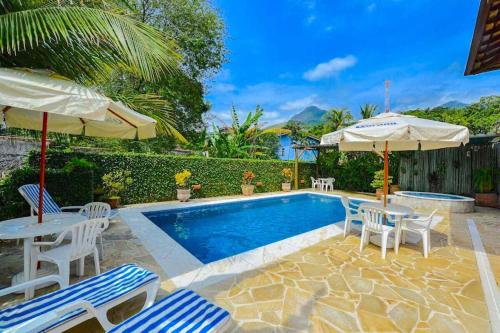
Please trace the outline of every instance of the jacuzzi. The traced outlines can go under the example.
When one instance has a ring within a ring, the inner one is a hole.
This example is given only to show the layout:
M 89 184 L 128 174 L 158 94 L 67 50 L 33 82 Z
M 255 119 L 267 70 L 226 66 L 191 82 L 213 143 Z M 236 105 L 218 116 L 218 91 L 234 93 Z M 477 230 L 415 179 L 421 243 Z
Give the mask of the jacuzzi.
M 392 199 L 391 202 L 409 206 L 417 210 L 422 210 L 427 211 L 436 209 L 453 213 L 469 213 L 474 211 L 474 204 L 475 200 L 471 198 L 457 195 L 445 194 L 428 192 L 398 191 Z

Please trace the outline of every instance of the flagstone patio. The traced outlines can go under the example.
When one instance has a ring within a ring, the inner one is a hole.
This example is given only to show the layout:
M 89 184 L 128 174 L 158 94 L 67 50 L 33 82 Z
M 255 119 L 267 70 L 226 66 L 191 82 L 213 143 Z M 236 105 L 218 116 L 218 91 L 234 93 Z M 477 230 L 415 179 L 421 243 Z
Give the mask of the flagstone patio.
M 287 256 L 264 267 L 230 277 L 226 280 L 196 291 L 230 311 L 234 320 L 230 332 L 491 332 L 488 314 L 475 257 L 466 222 L 468 218 L 474 218 L 498 281 L 499 275 L 498 246 L 497 242 L 500 225 L 498 210 L 488 209 L 479 209 L 473 214 L 444 216 L 444 220 L 432 230 L 432 251 L 428 259 L 423 258 L 420 244 L 402 246 L 396 257 L 391 249 L 385 261 L 380 258 L 380 249 L 372 245 L 359 253 L 359 236 L 355 232 L 345 239 L 341 236 L 332 238 Z M 162 297 L 176 288 L 152 257 L 124 223 L 114 223 L 105 234 L 105 253 L 101 268 L 106 270 L 127 262 L 133 262 L 159 273 L 162 279 L 162 290 L 157 298 Z M 7 284 L 11 275 L 21 269 L 22 253 L 13 242 L 0 244 L 3 273 L 0 277 L 0 283 Z M 139 297 L 112 310 L 110 316 L 114 322 L 118 322 L 138 311 L 143 300 Z M 74 328 L 70 332 L 101 332 L 101 328 L 94 319 Z M 0 298 L 0 308 L 22 297 Z M 86 274 L 92 275 L 94 271 L 92 260 L 87 260 Z M 72 282 L 78 279 L 72 276 Z

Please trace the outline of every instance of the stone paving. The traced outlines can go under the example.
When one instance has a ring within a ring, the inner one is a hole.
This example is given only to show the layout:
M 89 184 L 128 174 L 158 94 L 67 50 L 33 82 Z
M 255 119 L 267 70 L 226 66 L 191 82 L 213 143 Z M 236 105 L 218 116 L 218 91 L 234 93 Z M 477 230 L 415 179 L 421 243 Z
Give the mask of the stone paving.
M 340 235 L 285 257 L 267 266 L 237 275 L 217 284 L 206 287 L 197 291 L 231 312 L 233 321 L 230 332 L 450 332 L 491 332 L 488 316 L 472 246 L 465 221 L 473 215 L 452 216 L 446 217 L 432 232 L 432 251 L 428 259 L 423 258 L 420 244 L 402 246 L 397 256 L 389 249 L 386 261 L 380 258 L 380 248 L 371 245 L 359 253 L 359 235 L 354 232 L 345 239 Z M 127 262 L 133 262 L 159 273 L 162 279 L 162 290 L 157 298 L 161 298 L 175 288 L 137 239 L 123 223 L 112 224 L 105 234 L 105 254 L 101 266 L 103 271 Z M 498 279 L 498 239 L 500 224 L 497 210 L 480 209 L 473 216 L 477 225 Z M 0 274 L 0 283 L 6 285 L 12 274 L 22 269 L 22 254 L 14 242 L 0 243 L 0 265 L 4 274 Z M 137 311 L 144 299 L 139 297 L 111 311 L 110 315 L 112 322 L 119 322 Z M 94 319 L 73 328 L 70 332 L 102 332 L 101 328 Z M 0 309 L 20 299 L 20 295 L 15 298 L 0 298 Z M 86 265 L 86 274 L 92 275 L 94 271 L 92 260 L 87 260 Z M 78 279 L 73 276 L 72 283 Z

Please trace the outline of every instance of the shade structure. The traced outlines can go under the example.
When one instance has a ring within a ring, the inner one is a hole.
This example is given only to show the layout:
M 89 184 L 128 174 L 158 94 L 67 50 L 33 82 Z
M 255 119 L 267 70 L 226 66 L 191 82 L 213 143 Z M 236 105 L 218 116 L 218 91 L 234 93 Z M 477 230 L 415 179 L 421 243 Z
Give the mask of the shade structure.
M 80 85 L 46 71 L 11 69 L 0 68 L 0 106 L 6 126 L 11 127 L 38 130 L 42 129 L 44 112 L 48 115 L 47 131 L 67 134 L 126 139 L 145 139 L 155 137 L 156 120 L 131 110 L 120 102 L 116 102 L 98 93 L 94 90 Z
M 353 125 L 322 136 L 321 145 L 338 144 L 339 151 L 369 151 L 384 152 L 384 204 L 387 204 L 388 184 L 388 151 L 428 150 L 455 147 L 468 143 L 469 139 L 469 131 L 467 127 L 419 118 L 409 115 L 404 115 L 390 112 L 386 112 L 371 118 L 361 120 Z
M 83 86 L 45 70 L 12 69 L 0 68 L 0 107 L 5 125 L 9 127 L 37 130 L 42 130 L 40 173 L 40 190 L 38 223 L 42 223 L 44 177 L 45 173 L 45 153 L 47 132 L 52 132 L 79 135 L 127 139 L 147 139 L 155 136 L 156 120 L 138 113 L 130 109 L 120 102 L 116 102 L 98 93 L 94 90 Z

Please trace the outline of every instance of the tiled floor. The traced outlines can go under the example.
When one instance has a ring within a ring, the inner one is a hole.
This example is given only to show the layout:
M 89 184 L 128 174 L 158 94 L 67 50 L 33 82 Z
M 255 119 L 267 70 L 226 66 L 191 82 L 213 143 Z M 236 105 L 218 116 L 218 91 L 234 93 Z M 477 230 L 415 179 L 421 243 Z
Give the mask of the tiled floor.
M 499 275 L 498 242 L 500 223 L 498 210 L 479 209 L 476 214 L 447 216 L 432 232 L 432 252 L 429 259 L 424 259 L 419 246 L 403 246 L 397 257 L 390 250 L 386 260 L 380 259 L 380 249 L 371 245 L 360 254 L 359 249 L 359 236 L 354 233 L 345 239 L 341 237 L 333 238 L 283 258 L 269 265 L 238 275 L 220 283 L 206 287 L 199 292 L 230 311 L 234 319 L 231 331 L 236 332 L 490 332 L 488 316 L 475 259 L 466 223 L 468 217 L 474 217 L 498 280 Z M 160 268 L 123 223 L 113 224 L 105 236 L 105 258 L 102 264 L 103 271 L 125 262 L 135 262 L 161 274 Z M 7 283 L 9 275 L 21 269 L 22 258 L 14 243 L 8 243 L 1 246 L 0 266 L 5 274 L 0 275 L 0 283 Z M 112 318 L 117 322 L 137 310 L 141 300 L 137 299 L 111 312 Z M 99 332 L 100 328 L 95 321 L 89 321 L 70 331 L 75 332 Z M 163 274 L 160 298 L 175 288 Z M 86 273 L 93 273 L 93 264 L 88 260 Z M 4 306 L 11 303 L 13 299 L 0 299 Z

